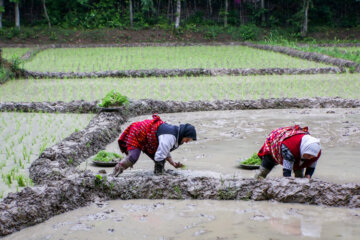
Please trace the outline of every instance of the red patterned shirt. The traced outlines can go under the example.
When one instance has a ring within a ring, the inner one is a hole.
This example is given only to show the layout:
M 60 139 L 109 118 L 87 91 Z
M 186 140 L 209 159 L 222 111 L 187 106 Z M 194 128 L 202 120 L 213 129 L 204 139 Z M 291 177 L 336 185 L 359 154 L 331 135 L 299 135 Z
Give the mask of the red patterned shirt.
M 125 153 L 127 154 L 129 150 L 137 149 L 137 148 L 149 154 L 155 154 L 158 147 L 158 140 L 156 134 L 157 130 L 160 125 L 164 123 L 158 115 L 154 114 L 152 119 L 148 119 L 143 121 L 135 122 L 126 128 L 118 140 L 118 142 L 121 152 Z
M 308 127 L 301 128 L 299 125 L 294 125 L 296 126 L 291 126 L 287 127 L 279 128 L 271 132 L 267 138 L 264 144 L 258 153 L 258 156 L 261 157 L 267 155 L 271 155 L 277 163 L 282 164 L 283 160 L 281 153 L 281 146 L 286 139 L 292 136 L 299 134 L 309 134 L 308 129 Z

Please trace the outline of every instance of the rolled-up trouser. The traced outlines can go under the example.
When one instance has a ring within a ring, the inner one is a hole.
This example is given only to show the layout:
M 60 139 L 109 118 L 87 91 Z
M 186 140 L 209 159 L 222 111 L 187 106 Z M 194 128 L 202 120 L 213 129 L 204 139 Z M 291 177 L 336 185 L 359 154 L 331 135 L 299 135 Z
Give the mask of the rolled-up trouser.
M 137 148 L 136 149 L 130 150 L 128 152 L 128 156 L 127 154 L 126 159 L 130 161 L 133 165 L 138 161 L 141 151 L 141 149 Z

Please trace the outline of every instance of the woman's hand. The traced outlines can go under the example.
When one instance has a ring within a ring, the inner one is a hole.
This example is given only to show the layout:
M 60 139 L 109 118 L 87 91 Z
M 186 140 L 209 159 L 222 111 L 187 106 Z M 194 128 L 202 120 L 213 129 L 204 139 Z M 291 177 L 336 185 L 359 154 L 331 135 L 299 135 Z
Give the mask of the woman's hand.
M 173 166 L 176 168 L 182 168 L 184 165 L 183 164 L 179 162 L 175 162 Z
M 171 159 L 173 158 L 168 158 L 170 157 L 166 158 L 166 159 L 172 166 L 176 168 L 180 168 L 184 166 L 182 163 L 178 162 L 175 162 Z

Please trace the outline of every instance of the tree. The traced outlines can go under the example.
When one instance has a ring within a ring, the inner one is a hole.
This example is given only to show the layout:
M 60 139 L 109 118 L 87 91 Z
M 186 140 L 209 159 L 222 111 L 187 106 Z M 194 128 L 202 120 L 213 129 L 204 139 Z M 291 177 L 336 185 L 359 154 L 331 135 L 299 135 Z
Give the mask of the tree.
M 5 9 L 4 8 L 4 4 L 3 0 L 0 0 L 0 28 L 2 28 L 2 15 Z
M 307 35 L 308 29 L 308 13 L 311 0 L 304 0 L 304 6 L 303 4 L 304 12 L 304 20 L 301 32 L 301 36 L 304 37 Z
M 47 19 L 49 28 L 51 28 L 51 24 L 47 11 L 46 4 L 46 0 L 41 0 L 44 12 L 45 18 Z
M 261 20 L 262 24 L 265 24 L 265 0 L 261 0 L 261 9 L 262 13 L 261 16 Z
M 9 1 L 14 3 L 15 11 L 15 26 L 18 28 L 20 28 L 20 17 L 19 4 L 21 0 L 11 0 Z
M 175 29 L 178 29 L 180 24 L 181 7 L 181 0 L 177 0 L 176 16 L 175 25 Z
M 129 0 L 129 8 L 130 22 L 130 26 L 133 27 L 133 7 L 132 0 Z
M 5 12 L 4 4 L 3 0 L 0 0 L 0 28 L 2 28 L 2 17 L 4 10 Z
M 228 10 L 228 0 L 225 0 L 225 4 L 224 17 L 224 27 L 227 27 L 228 21 L 227 22 Z

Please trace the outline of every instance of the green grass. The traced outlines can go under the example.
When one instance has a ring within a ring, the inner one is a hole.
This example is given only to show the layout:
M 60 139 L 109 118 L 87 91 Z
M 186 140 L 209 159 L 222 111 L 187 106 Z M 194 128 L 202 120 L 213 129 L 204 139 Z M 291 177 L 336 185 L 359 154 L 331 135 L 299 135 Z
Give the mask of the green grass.
M 121 48 L 78 48 L 48 49 L 39 53 L 33 60 L 25 63 L 25 68 L 32 71 L 69 72 L 83 72 L 113 70 L 165 69 L 206 68 L 271 68 L 275 67 L 284 68 L 298 68 L 327 67 L 327 65 L 290 57 L 283 54 L 240 46 L 197 46 L 193 47 L 143 47 Z
M 28 169 L 32 161 L 36 159 L 42 151 L 60 141 L 72 133 L 77 128 L 83 129 L 89 122 L 93 116 L 92 114 L 56 114 L 34 113 L 0 113 L 0 188 L 0 192 L 5 197 L 7 193 L 32 184 L 29 178 Z
M 9 60 L 13 58 L 19 58 L 23 56 L 26 52 L 30 50 L 30 48 L 2 48 L 2 55 L 5 59 Z
M 254 76 L 232 76 L 210 77 L 186 77 L 164 78 L 126 78 L 74 79 L 67 79 L 13 80 L 9 81 L 0 87 L 0 102 L 16 101 L 14 102 L 49 101 L 93 100 L 100 100 L 111 90 L 119 91 L 131 99 L 143 99 L 174 100 L 182 101 L 201 100 L 244 99 L 274 98 L 285 97 L 327 97 L 360 98 L 360 74 L 320 74 L 316 75 L 284 75 Z
M 316 47 L 310 46 L 308 47 L 294 47 L 297 49 L 303 51 L 312 52 L 316 52 L 320 53 L 337 58 L 340 58 L 348 60 L 355 62 L 360 63 L 360 48 L 350 47 L 352 48 L 340 47 L 342 48 L 334 47 Z

